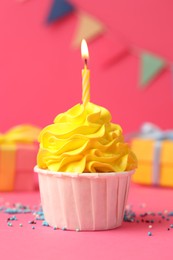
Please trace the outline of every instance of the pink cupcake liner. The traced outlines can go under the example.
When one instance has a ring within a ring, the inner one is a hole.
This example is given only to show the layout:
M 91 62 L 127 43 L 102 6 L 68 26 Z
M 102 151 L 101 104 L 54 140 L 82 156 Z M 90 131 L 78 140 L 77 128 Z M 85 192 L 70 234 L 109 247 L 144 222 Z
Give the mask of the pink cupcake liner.
M 45 218 L 49 225 L 55 227 L 63 229 L 87 231 L 88 230 L 104 230 L 113 229 L 121 225 L 123 220 L 125 207 L 128 195 L 131 176 L 135 171 L 116 173 L 84 173 L 80 174 L 61 172 L 52 172 L 48 170 L 44 170 L 40 169 L 36 166 L 34 170 L 38 173 L 41 201 Z

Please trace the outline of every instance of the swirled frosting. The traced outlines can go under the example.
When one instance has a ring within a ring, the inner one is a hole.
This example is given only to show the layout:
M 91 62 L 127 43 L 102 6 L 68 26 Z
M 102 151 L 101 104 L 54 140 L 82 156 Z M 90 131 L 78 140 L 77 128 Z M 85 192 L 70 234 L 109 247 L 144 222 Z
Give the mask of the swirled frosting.
M 121 126 L 111 123 L 111 114 L 107 109 L 89 102 L 88 102 L 85 108 L 83 104 L 78 104 L 67 111 L 58 115 L 55 119 L 54 123 L 44 128 L 41 132 L 39 137 L 40 147 L 37 158 L 37 163 L 39 168 L 59 172 L 75 172 L 79 173 L 88 172 L 120 172 L 135 169 L 137 165 L 137 161 L 135 155 L 130 149 L 128 144 L 124 142 Z

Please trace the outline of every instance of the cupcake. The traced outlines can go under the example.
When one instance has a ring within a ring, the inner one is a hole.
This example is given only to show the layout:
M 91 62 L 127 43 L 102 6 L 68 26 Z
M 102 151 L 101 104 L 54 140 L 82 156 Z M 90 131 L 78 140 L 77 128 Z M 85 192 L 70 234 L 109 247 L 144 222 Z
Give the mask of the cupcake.
M 39 138 L 40 146 L 37 158 L 37 165 L 35 169 L 39 177 L 39 182 L 41 201 L 45 218 L 49 225 L 55 227 L 62 229 L 75 230 L 104 230 L 116 228 L 121 225 L 123 218 L 125 205 L 127 200 L 131 176 L 137 166 L 137 160 L 135 155 L 131 150 L 128 144 L 124 142 L 121 126 L 111 123 L 111 114 L 107 109 L 92 103 L 86 97 L 86 87 L 83 91 L 83 104 L 78 104 L 71 108 L 67 111 L 58 115 L 55 119 L 54 123 L 44 128 L 41 132 Z M 86 66 L 82 72 L 83 78 L 83 86 L 88 86 L 87 78 L 88 70 Z

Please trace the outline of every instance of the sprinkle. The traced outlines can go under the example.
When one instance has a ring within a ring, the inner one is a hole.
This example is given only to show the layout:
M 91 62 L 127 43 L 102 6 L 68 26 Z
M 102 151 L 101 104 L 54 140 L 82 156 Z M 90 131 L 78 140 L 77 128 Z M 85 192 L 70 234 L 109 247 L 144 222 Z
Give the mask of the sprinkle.
M 148 236 L 152 236 L 152 232 L 149 231 L 148 234 Z
M 78 228 L 76 228 L 76 232 L 79 232 L 81 230 Z
M 23 224 L 21 223 L 18 225 L 21 227 L 23 227 Z
M 62 227 L 62 229 L 64 232 L 67 228 L 66 227 Z
M 48 222 L 47 221 L 43 221 L 42 224 L 42 226 L 49 226 Z
M 21 213 L 21 211 L 17 209 L 7 208 L 5 211 L 5 213 L 12 214 Z
M 169 231 L 170 229 L 171 228 L 166 229 Z
M 169 219 L 171 218 L 166 218 L 167 221 L 171 220 Z
M 12 227 L 13 226 L 11 222 L 6 223 L 9 224 L 7 225 Z
M 152 227 L 152 225 L 150 225 L 147 227 L 151 229 Z
M 39 216 L 41 217 L 36 217 L 36 220 L 45 220 L 44 216 Z
M 36 224 L 36 223 L 33 219 L 32 221 L 28 221 L 28 224 Z
M 143 213 L 145 214 L 140 214 L 140 217 L 144 217 L 148 215 L 147 213 Z
M 168 216 L 173 216 L 173 211 L 172 211 L 168 213 Z
M 55 226 L 52 228 L 55 230 L 58 228 Z
M 35 229 L 35 226 L 32 226 L 32 229 Z
M 124 217 L 124 222 L 134 222 L 134 220 L 136 216 L 136 214 L 131 210 L 125 210 Z
M 173 228 L 173 224 L 170 224 L 170 227 Z

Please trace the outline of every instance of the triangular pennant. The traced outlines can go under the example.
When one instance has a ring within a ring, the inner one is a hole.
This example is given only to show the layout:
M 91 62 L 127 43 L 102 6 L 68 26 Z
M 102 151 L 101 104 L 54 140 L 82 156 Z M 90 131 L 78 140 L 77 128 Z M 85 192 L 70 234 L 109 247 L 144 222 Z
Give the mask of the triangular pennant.
M 140 84 L 142 87 L 146 87 L 146 85 L 158 75 L 163 68 L 165 68 L 166 64 L 165 60 L 163 59 L 148 53 L 141 53 L 141 58 L 140 56 L 141 61 L 141 65 L 140 80 Z
M 51 8 L 50 12 L 47 18 L 47 22 L 50 23 L 51 23 L 58 20 L 59 19 L 74 11 L 74 6 L 69 3 L 65 0 L 53 0 L 53 4 Z
M 74 47 L 79 47 L 81 43 L 81 40 L 84 38 L 88 41 L 94 40 L 97 36 L 101 35 L 105 30 L 105 27 L 101 22 L 89 15 L 84 13 L 79 13 L 79 18 L 78 27 L 76 31 L 76 33 L 74 37 L 73 43 L 72 43 Z

